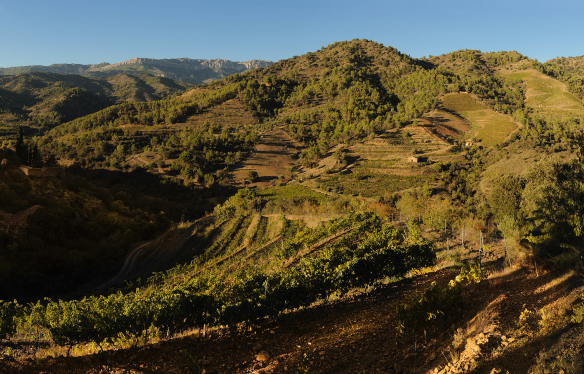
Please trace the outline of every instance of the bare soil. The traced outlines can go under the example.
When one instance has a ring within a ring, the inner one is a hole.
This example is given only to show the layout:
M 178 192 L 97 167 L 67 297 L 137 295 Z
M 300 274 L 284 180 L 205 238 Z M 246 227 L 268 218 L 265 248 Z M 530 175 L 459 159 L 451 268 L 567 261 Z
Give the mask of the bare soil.
M 470 130 L 470 126 L 467 121 L 462 118 L 448 112 L 441 110 L 435 110 L 425 117 L 418 119 L 421 125 L 427 128 L 431 132 L 443 139 L 447 139 L 450 137 L 454 139 L 463 139 L 468 131 Z
M 232 173 L 233 181 L 236 185 L 242 185 L 247 184 L 247 173 L 252 170 L 257 172 L 259 176 L 258 181 L 250 185 L 265 186 L 280 176 L 290 176 L 289 168 L 295 164 L 297 154 L 301 149 L 301 145 L 298 143 L 285 132 L 278 129 L 262 135 L 251 156 L 235 167 Z

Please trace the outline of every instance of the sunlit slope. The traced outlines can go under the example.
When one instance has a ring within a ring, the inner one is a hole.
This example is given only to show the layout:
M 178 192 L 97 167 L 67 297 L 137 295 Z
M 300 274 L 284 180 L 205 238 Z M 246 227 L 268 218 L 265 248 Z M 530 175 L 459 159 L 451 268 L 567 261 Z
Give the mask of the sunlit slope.
M 476 132 L 474 136 L 477 140 L 481 141 L 482 145 L 490 147 L 503 142 L 517 127 L 517 125 L 510 116 L 499 113 L 488 108 L 477 102 L 474 97 L 467 93 L 455 93 L 444 96 L 442 105 L 446 109 L 458 113 L 476 127 Z
M 569 92 L 565 84 L 534 69 L 529 69 L 520 71 L 501 71 L 502 76 L 510 80 L 519 81 L 525 83 L 525 94 L 526 98 L 525 102 L 526 106 L 530 107 L 540 112 L 550 115 L 559 115 L 564 116 L 584 114 L 584 106 L 580 100 L 573 94 Z

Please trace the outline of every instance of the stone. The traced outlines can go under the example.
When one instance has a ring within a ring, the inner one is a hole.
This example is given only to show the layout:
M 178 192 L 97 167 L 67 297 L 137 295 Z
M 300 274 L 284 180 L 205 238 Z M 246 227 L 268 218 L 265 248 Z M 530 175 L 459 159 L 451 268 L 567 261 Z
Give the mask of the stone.
M 268 361 L 270 357 L 268 353 L 264 350 L 261 350 L 256 356 L 256 360 L 262 362 Z

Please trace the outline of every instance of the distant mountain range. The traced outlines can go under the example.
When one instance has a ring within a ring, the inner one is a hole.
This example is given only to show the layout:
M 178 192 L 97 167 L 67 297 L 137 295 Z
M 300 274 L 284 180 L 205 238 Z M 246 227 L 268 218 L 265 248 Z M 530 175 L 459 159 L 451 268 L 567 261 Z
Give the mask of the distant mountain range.
M 196 85 L 220 79 L 230 75 L 268 66 L 274 62 L 263 60 L 252 60 L 244 62 L 235 62 L 223 59 L 216 59 L 210 60 L 185 58 L 173 59 L 161 59 L 135 58 L 126 61 L 112 64 L 104 63 L 91 65 L 75 64 L 55 64 L 48 66 L 37 65 L 16 67 L 0 68 L 0 75 L 15 75 L 27 72 L 49 72 L 63 74 L 77 74 L 90 77 L 106 77 L 123 73 L 127 74 L 144 73 L 181 81 Z

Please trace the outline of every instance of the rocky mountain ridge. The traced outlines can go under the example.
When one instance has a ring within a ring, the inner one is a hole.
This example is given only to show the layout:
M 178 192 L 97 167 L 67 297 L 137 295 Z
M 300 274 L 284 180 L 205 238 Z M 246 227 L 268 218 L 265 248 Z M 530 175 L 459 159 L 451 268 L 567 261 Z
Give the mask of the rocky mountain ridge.
M 27 72 L 50 72 L 62 74 L 78 74 L 93 77 L 109 76 L 124 73 L 130 74 L 137 73 L 146 73 L 194 84 L 204 83 L 219 79 L 232 74 L 269 66 L 274 62 L 256 59 L 243 62 L 236 62 L 224 59 L 213 59 L 209 60 L 184 58 L 167 59 L 134 58 L 129 60 L 112 64 L 104 63 L 87 65 L 79 64 L 55 64 L 48 66 L 36 65 L 16 67 L 0 68 L 0 75 L 15 75 Z
M 264 67 L 271 65 L 271 61 L 255 59 L 243 62 L 236 62 L 224 59 L 213 59 L 209 60 L 201 59 L 179 58 L 175 59 L 161 59 L 139 58 L 134 58 L 129 60 L 112 64 L 103 64 L 93 65 L 86 71 L 106 71 L 118 67 L 136 64 L 145 65 L 175 67 L 181 65 L 198 70 L 207 68 L 216 69 L 220 69 L 224 68 L 242 71 Z

